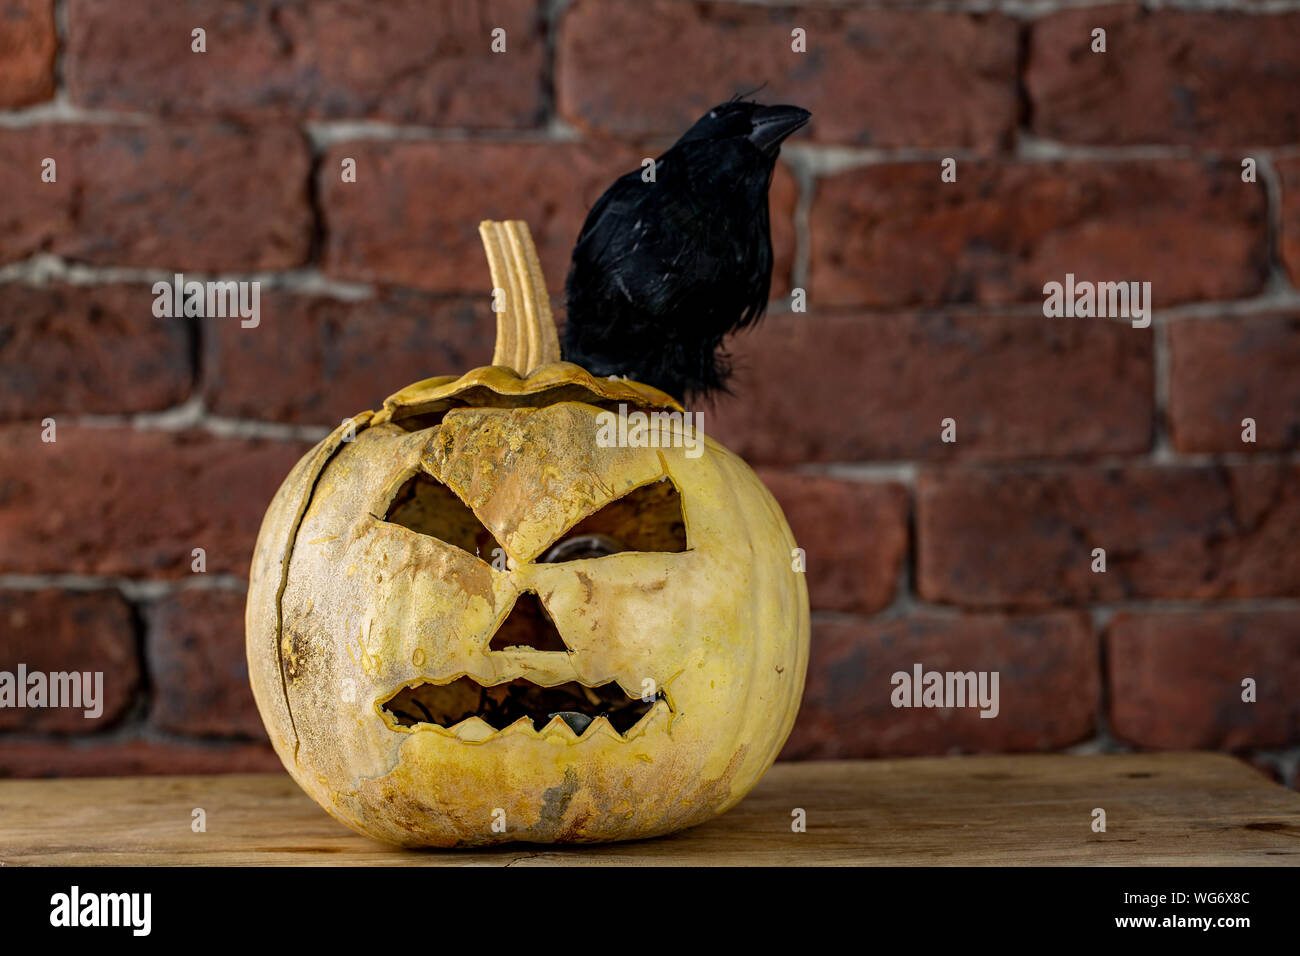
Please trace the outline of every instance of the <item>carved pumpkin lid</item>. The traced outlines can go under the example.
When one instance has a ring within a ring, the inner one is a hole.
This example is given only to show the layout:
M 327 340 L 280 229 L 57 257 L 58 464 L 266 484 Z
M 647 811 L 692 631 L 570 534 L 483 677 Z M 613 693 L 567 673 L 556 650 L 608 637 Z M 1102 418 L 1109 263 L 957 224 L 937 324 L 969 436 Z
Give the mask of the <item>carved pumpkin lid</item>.
M 574 400 L 612 409 L 621 404 L 643 410 L 661 409 L 681 412 L 682 406 L 669 395 L 649 385 L 625 379 L 595 377 L 577 364 L 561 361 L 558 338 L 541 269 L 527 224 L 521 221 L 483 221 L 478 228 L 486 250 L 494 287 L 494 306 L 497 310 L 497 338 L 492 365 L 474 369 L 461 376 L 439 376 L 411 384 L 388 398 L 372 423 L 388 421 L 413 429 L 432 425 L 452 408 L 544 406 Z

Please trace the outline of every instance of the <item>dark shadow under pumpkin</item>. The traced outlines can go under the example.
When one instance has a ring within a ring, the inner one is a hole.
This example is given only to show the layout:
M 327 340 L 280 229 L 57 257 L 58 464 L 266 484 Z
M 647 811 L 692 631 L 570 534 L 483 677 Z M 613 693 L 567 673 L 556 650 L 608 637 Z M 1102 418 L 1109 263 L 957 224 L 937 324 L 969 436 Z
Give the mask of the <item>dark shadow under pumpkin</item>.
M 406 727 L 428 724 L 449 728 L 470 717 L 477 717 L 499 731 L 522 719 L 530 720 L 535 730 L 540 730 L 558 715 L 579 737 L 596 717 L 604 716 L 619 734 L 625 734 L 652 709 L 654 702 L 628 696 L 615 681 L 593 687 L 573 681 L 547 688 L 523 678 L 486 687 L 466 675 L 446 684 L 421 683 L 404 688 L 381 705 L 397 726 Z

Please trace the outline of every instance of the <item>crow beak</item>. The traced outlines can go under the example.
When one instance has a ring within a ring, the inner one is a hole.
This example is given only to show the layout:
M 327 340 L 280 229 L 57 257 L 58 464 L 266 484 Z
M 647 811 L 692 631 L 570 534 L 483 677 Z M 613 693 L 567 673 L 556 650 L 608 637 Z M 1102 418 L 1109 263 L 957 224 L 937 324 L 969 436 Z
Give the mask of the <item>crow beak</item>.
M 783 105 L 761 107 L 754 112 L 752 118 L 753 129 L 748 138 L 761 151 L 766 155 L 774 158 L 778 153 L 782 142 L 791 134 L 806 124 L 812 116 L 810 112 L 799 107 Z

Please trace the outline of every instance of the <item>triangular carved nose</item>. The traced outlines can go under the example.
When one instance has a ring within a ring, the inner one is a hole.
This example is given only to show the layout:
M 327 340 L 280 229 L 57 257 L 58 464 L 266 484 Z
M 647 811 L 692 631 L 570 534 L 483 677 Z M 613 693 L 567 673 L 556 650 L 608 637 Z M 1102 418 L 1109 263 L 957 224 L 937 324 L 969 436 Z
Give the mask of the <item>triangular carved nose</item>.
M 569 652 L 568 648 L 537 596 L 535 592 L 525 592 L 519 595 L 509 613 L 489 642 L 489 651 L 500 651 L 509 648 L 524 648 L 542 651 Z

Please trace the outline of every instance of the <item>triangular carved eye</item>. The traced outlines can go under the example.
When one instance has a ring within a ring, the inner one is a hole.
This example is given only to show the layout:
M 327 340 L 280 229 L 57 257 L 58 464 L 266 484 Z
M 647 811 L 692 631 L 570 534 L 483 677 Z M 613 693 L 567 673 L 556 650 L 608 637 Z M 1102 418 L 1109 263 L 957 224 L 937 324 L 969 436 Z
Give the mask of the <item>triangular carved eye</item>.
M 400 525 L 420 534 L 432 536 L 474 555 L 489 563 L 504 556 L 504 552 L 493 536 L 466 505 L 448 488 L 423 472 L 417 472 L 403 484 L 389 504 L 384 520 Z
M 625 551 L 679 553 L 688 549 L 684 515 L 679 492 L 669 479 L 665 478 L 635 489 L 579 522 L 554 544 L 538 559 L 540 563 L 553 563 L 599 557 Z

